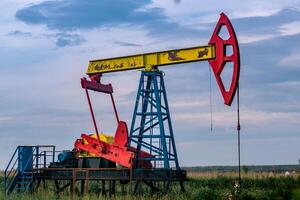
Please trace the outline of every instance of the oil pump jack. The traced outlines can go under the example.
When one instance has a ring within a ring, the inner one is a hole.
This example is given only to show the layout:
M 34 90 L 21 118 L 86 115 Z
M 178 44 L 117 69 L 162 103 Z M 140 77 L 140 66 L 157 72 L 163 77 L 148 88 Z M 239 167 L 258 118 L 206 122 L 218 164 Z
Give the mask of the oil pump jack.
M 233 28 L 229 20 L 225 14 L 222 12 L 220 18 L 211 38 L 208 45 L 195 47 L 142 54 L 121 57 L 90 61 L 87 72 L 89 79 L 85 78 L 81 79 L 81 84 L 86 93 L 89 106 L 97 138 L 82 133 L 81 138 L 75 141 L 75 148 L 79 151 L 85 151 L 118 164 L 123 167 L 131 169 L 161 169 L 169 170 L 173 169 L 177 172 L 181 172 L 178 160 L 171 119 L 170 115 L 163 74 L 158 67 L 173 65 L 181 63 L 204 61 L 208 61 L 211 67 L 226 105 L 230 106 L 233 100 L 238 85 L 240 64 L 238 42 Z M 136 70 L 142 69 L 130 130 L 128 131 L 126 122 L 120 120 L 117 111 L 113 96 L 113 89 L 111 84 L 101 84 L 101 78 L 104 74 L 121 71 Z M 110 144 L 100 139 L 98 130 L 88 90 L 109 94 L 111 99 L 118 126 L 115 134 L 114 141 Z M 224 86 L 221 76 L 223 70 L 230 61 L 233 65 L 233 72 L 230 86 L 227 90 Z M 229 39 L 224 39 L 219 35 L 222 28 L 226 29 L 229 35 Z M 228 47 L 232 49 L 231 56 L 227 51 Z
M 185 191 L 183 183 L 186 179 L 186 171 L 180 168 L 177 154 L 163 73 L 160 69 L 161 67 L 190 62 L 208 61 L 215 77 L 224 100 L 224 104 L 230 106 L 234 98 L 238 86 L 240 66 L 239 45 L 233 28 L 226 14 L 222 13 L 208 44 L 203 46 L 172 50 L 90 61 L 87 72 L 88 78 L 81 78 L 81 86 L 85 91 L 96 134 L 82 134 L 80 138 L 75 141 L 74 150 L 61 152 L 58 156 L 58 161 L 55 160 L 56 150 L 54 145 L 32 146 L 18 146 L 5 171 L 4 185 L 6 194 L 10 194 L 13 190 L 24 191 L 37 189 L 42 181 L 54 180 L 57 193 L 62 192 L 65 188 L 70 187 L 72 195 L 76 190 L 76 181 L 81 181 L 83 191 L 85 182 L 87 191 L 90 180 L 102 181 L 102 192 L 105 193 L 106 189 L 105 182 L 109 180 L 109 191 L 114 193 L 116 181 L 120 181 L 122 188 L 127 182 L 135 183 L 134 192 L 139 188 L 140 183 L 144 183 L 151 188 L 151 191 L 168 190 L 170 182 L 180 182 L 181 191 Z M 113 89 L 111 84 L 101 84 L 101 77 L 108 73 L 142 69 L 130 130 L 128 130 L 126 122 L 120 120 L 113 96 Z M 99 132 L 89 93 L 91 91 L 103 93 L 110 96 L 114 112 L 118 126 L 114 137 L 103 134 Z M 233 67 L 233 71 L 230 86 L 225 88 L 221 75 L 230 62 Z M 220 36 L 221 29 L 227 30 L 229 37 L 225 39 Z M 85 160 L 91 163 L 84 164 Z M 50 157 L 52 162 L 47 162 Z

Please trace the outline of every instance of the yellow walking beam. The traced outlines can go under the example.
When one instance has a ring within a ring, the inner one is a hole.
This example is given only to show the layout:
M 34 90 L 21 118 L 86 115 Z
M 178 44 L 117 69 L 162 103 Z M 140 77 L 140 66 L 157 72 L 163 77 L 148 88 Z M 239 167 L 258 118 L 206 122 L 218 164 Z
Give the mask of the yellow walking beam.
M 158 66 L 169 65 L 207 60 L 209 62 L 218 84 L 226 105 L 230 105 L 234 97 L 238 85 L 240 66 L 240 58 L 238 42 L 233 28 L 227 16 L 223 13 L 221 13 L 220 18 L 207 45 L 195 47 L 171 50 L 142 54 L 121 57 L 97 60 L 90 60 L 87 72 L 88 75 L 101 74 L 105 73 L 129 70 L 143 69 L 147 71 L 156 70 Z M 221 76 L 224 69 L 229 67 L 233 65 L 233 70 L 230 87 L 225 87 Z M 223 27 L 228 33 L 229 38 L 223 38 L 220 32 Z
M 166 51 L 149 53 L 112 58 L 107 59 L 95 60 L 90 61 L 87 72 L 88 75 L 102 73 L 114 72 L 119 71 L 130 70 L 134 70 L 143 68 L 148 71 L 154 70 L 159 66 L 175 64 L 191 62 L 215 59 L 215 45 L 208 45 L 206 46 L 202 46 L 189 48 L 170 50 Z

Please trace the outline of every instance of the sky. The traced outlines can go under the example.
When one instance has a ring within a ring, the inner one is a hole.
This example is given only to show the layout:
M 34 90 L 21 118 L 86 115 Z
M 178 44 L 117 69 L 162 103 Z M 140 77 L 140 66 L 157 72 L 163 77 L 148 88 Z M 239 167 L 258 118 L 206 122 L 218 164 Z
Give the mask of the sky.
M 16 147 L 20 145 L 31 145 L 54 144 L 60 150 L 73 148 L 74 141 L 83 133 L 93 133 L 93 127 L 84 92 L 80 86 L 80 78 L 85 76 L 89 60 L 194 46 L 207 45 L 221 12 L 226 13 L 233 25 L 240 43 L 241 61 L 240 88 L 241 142 L 241 165 L 254 165 L 297 164 L 300 157 L 299 151 L 300 135 L 300 95 L 299 91 L 300 85 L 300 34 L 300 2 L 295 0 L 256 0 L 248 1 L 228 0 L 224 1 L 162 0 L 90 0 L 86 1 L 76 0 L 1 0 L 0 33 L 0 152 L 0 169 L 4 169 Z M 231 107 L 225 106 L 214 78 L 211 79 L 212 90 L 210 94 L 210 71 L 208 62 L 199 62 L 162 67 L 160 69 L 165 72 L 165 80 L 180 166 L 237 165 L 237 130 L 236 98 Z M 103 78 L 103 83 L 112 83 L 117 106 L 121 119 L 130 124 L 140 75 L 139 70 L 106 74 Z M 102 132 L 113 134 L 117 128 L 109 97 L 99 94 L 92 94 L 98 125 Z M 212 105 L 212 117 L 213 131 L 210 130 L 210 105 Z M 212 103 L 209 102 L 212 93 Z

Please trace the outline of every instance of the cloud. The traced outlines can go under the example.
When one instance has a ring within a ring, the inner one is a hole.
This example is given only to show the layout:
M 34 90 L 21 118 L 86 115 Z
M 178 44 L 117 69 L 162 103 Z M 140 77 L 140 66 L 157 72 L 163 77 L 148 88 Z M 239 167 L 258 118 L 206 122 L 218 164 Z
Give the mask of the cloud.
M 214 13 L 218 13 L 223 12 L 227 13 L 233 18 L 249 17 L 258 16 L 268 16 L 273 14 L 277 12 L 283 8 L 292 7 L 299 5 L 299 1 L 295 0 L 288 0 L 284 1 L 278 0 L 273 0 L 271 4 L 269 1 L 253 0 L 246 3 L 242 1 L 237 0 L 217 1 L 212 1 L 208 4 L 203 3 L 203 1 L 185 0 L 178 4 L 174 4 L 174 0 L 163 0 L 165 1 L 157 0 L 153 0 L 151 4 L 148 6 L 149 8 L 158 7 L 165 9 L 166 16 L 174 22 L 180 23 L 180 24 L 189 22 L 190 20 L 201 21 L 213 21 L 217 18 Z
M 271 34 L 259 35 L 252 34 L 248 35 L 242 35 L 238 37 L 239 41 L 239 43 L 244 44 L 250 43 L 257 42 L 265 40 L 271 39 L 275 37 L 275 35 Z
M 149 22 L 152 18 L 156 19 L 163 16 L 158 12 L 161 10 L 154 9 L 146 12 L 136 11 L 142 6 L 151 2 L 150 0 L 145 0 L 137 1 L 131 0 L 127 1 L 123 0 L 105 0 L 101 1 L 93 0 L 89 1 L 73 0 L 63 0 L 59 1 L 48 1 L 37 4 L 31 5 L 18 11 L 16 14 L 17 19 L 32 24 L 45 24 L 50 28 L 62 30 L 79 29 L 91 29 L 97 27 L 114 25 L 119 24 L 143 24 Z
M 158 7 L 145 9 L 143 8 L 152 2 L 149 0 L 136 1 L 132 0 L 127 1 L 123 0 L 119 1 L 115 0 L 111 1 L 106 0 L 102 1 L 93 0 L 89 1 L 71 0 L 62 0 L 60 1 L 48 1 L 32 5 L 19 10 L 16 14 L 16 18 L 28 24 L 40 25 L 44 25 L 53 30 L 65 31 L 84 30 L 88 30 L 98 28 L 106 28 L 108 29 L 119 26 L 128 27 L 135 29 L 142 27 L 147 30 L 149 35 L 160 38 L 163 34 L 169 38 L 181 36 L 188 37 L 195 37 L 201 35 L 204 30 L 197 30 L 187 27 L 183 27 L 176 23 L 169 22 L 164 14 L 164 10 Z
M 254 139 L 247 136 L 249 135 L 241 133 L 241 163 L 249 165 L 264 165 L 293 164 L 298 164 L 298 145 L 300 141 L 300 136 L 295 136 L 290 138 L 271 136 L 273 137 L 258 138 Z M 207 140 L 203 140 L 184 142 L 178 142 L 177 147 L 181 166 L 193 166 L 206 165 L 210 166 L 215 165 L 236 165 L 237 152 L 236 143 L 236 135 L 231 135 L 234 136 L 229 139 L 221 141 Z M 216 134 L 210 134 L 210 138 L 217 138 Z
M 300 21 L 293 21 L 295 22 L 287 23 L 281 26 L 279 31 L 280 31 L 282 35 L 292 35 L 299 34 L 300 32 Z
M 61 32 L 57 32 L 59 33 L 47 34 L 43 34 L 43 37 L 48 38 L 46 39 L 54 40 L 56 47 L 76 46 L 80 45 L 86 42 L 86 40 L 79 34 L 75 33 Z
M 272 124 L 280 122 L 281 120 L 285 121 L 289 121 L 290 124 L 297 124 L 300 117 L 300 113 L 294 112 L 272 112 L 262 111 L 250 110 L 242 109 L 241 112 L 241 117 L 244 124 L 247 124 L 247 126 L 259 126 L 267 124 Z M 236 120 L 236 116 L 234 112 L 230 112 L 226 111 L 228 112 L 214 112 L 214 120 L 218 127 L 219 126 L 225 126 Z M 181 120 L 188 121 L 194 123 L 197 121 L 200 121 L 207 120 L 210 114 L 205 112 L 201 113 L 197 112 L 198 113 L 190 113 L 176 114 L 174 117 L 177 121 Z
M 300 81 L 283 81 L 285 82 L 273 83 L 274 87 L 275 86 L 287 89 L 288 88 L 295 88 L 299 89 L 300 87 Z
M 265 40 L 269 40 L 278 37 L 284 36 L 288 34 L 291 35 L 295 35 L 299 33 L 299 31 L 296 25 L 298 24 L 300 16 L 300 9 L 292 7 L 290 8 L 286 8 L 278 11 L 270 15 L 266 16 L 255 16 L 247 17 L 235 18 L 231 20 L 235 28 L 235 30 L 238 34 L 238 38 L 240 43 L 251 43 Z
M 172 21 L 172 17 L 167 15 L 168 8 L 162 4 L 156 2 L 154 3 L 149 0 L 137 1 L 125 1 L 125 0 L 113 2 L 107 0 L 103 1 L 99 1 L 93 0 L 88 2 L 77 0 L 73 1 L 69 0 L 63 0 L 59 1 L 47 1 L 34 4 L 19 10 L 16 14 L 17 19 L 29 24 L 45 25 L 51 29 L 62 31 L 87 30 L 98 28 L 107 28 L 108 32 L 113 27 L 123 26 L 135 29 L 142 27 L 147 31 L 149 36 L 157 38 L 166 38 L 176 40 L 186 38 L 193 38 L 198 40 L 203 37 L 211 35 L 211 30 L 215 25 L 215 21 L 211 23 L 199 23 L 198 17 L 203 19 L 208 12 L 204 11 L 198 12 L 197 18 L 187 15 L 190 21 L 188 26 L 179 22 Z M 231 18 L 241 43 L 250 43 L 269 39 L 287 34 L 297 34 L 297 28 L 292 28 L 294 24 L 300 17 L 300 11 L 298 6 L 281 9 L 276 9 L 267 15 L 252 15 L 240 17 L 233 17 L 229 15 Z M 64 38 L 60 38 L 57 42 L 57 46 L 74 45 L 74 42 Z M 135 42 L 122 41 L 122 40 L 114 42 L 122 46 L 135 46 Z M 287 3 L 292 5 L 293 1 Z
M 88 118 L 87 112 L 71 110 L 70 109 L 66 109 L 40 108 L 35 108 L 37 109 L 29 110 L 25 110 L 13 113 L 5 114 L 0 115 L 0 121 L 2 121 L 1 125 L 0 126 L 1 128 L 9 126 L 15 126 L 16 123 L 20 125 L 26 125 L 38 127 L 60 126 L 64 125 L 65 126 L 73 124 L 80 124 L 78 123 L 84 124 L 83 118 L 89 119 Z M 82 116 L 80 117 L 75 117 L 77 116 Z
M 241 48 L 242 63 L 246 63 L 248 69 L 250 67 L 254 70 L 259 70 L 259 72 L 265 76 L 258 76 L 255 78 L 263 78 L 264 82 L 269 81 L 275 81 L 280 78 L 288 77 L 290 78 L 295 76 L 295 72 L 288 69 L 289 65 L 293 60 L 297 59 L 297 55 L 299 51 L 298 47 L 293 44 L 300 42 L 300 34 L 285 36 L 280 36 L 276 37 L 266 40 L 259 41 L 247 44 L 243 44 L 239 47 Z M 287 62 L 286 60 L 291 60 L 291 62 Z M 255 82 L 251 82 L 251 84 L 255 84 Z M 262 51 L 264 53 L 258 53 Z M 272 71 L 272 73 L 268 72 Z M 263 80 L 259 80 L 259 82 Z
M 1 122 L 5 122 L 12 121 L 14 118 L 10 116 L 1 116 L 0 119 Z
M 293 52 L 288 55 L 285 56 L 280 62 L 281 65 L 286 66 L 287 66 L 298 69 L 300 68 L 299 64 L 300 62 L 300 49 L 297 50 Z M 300 34 L 299 35 L 300 37 Z
M 54 36 L 56 40 L 56 46 L 58 47 L 75 46 L 82 44 L 84 41 L 85 43 L 85 39 L 80 36 L 81 35 L 75 34 L 59 33 L 58 33 Z
M 193 26 L 175 22 L 166 14 L 167 8 L 154 6 L 150 0 L 145 0 L 136 2 L 131 0 L 127 1 L 124 0 L 113 2 L 107 0 L 103 1 L 99 1 L 93 0 L 88 2 L 77 0 L 61 0 L 59 1 L 48 1 L 32 4 L 24 8 L 17 11 L 16 18 L 28 24 L 41 25 L 45 25 L 52 30 L 62 32 L 68 31 L 69 36 L 57 36 L 55 42 L 57 47 L 74 46 L 83 44 L 83 42 L 87 40 L 74 31 L 81 30 L 90 30 L 102 28 L 106 29 L 109 34 L 110 29 L 118 27 L 129 28 L 136 30 L 141 28 L 147 31 L 148 35 L 153 38 L 166 39 L 175 41 L 180 40 L 200 41 L 210 35 L 216 22 L 210 23 L 199 23 L 198 19 L 189 16 L 190 24 L 198 24 Z M 270 39 L 285 34 L 290 31 L 293 22 L 298 20 L 300 16 L 300 10 L 296 7 L 294 8 L 282 9 L 265 16 L 256 16 L 233 18 L 232 21 L 237 32 L 241 43 L 251 43 Z M 123 46 L 137 47 L 139 44 L 135 42 L 130 42 L 120 39 L 113 43 Z M 198 17 L 203 17 L 208 13 L 203 11 L 198 13 Z M 253 26 L 256 29 L 249 28 Z
M 134 43 L 121 41 L 115 41 L 114 43 L 118 45 L 128 47 L 128 46 L 131 47 L 138 47 L 142 46 L 142 45 Z
M 24 32 L 19 30 L 14 30 L 16 31 L 11 31 L 11 32 L 7 34 L 10 36 L 15 36 L 24 37 L 28 37 L 32 36 L 32 33 L 28 32 Z

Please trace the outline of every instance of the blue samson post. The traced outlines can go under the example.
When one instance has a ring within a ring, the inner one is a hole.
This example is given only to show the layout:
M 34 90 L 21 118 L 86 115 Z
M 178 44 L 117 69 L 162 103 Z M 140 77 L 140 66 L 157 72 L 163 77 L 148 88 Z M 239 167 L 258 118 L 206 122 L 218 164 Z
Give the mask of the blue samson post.
M 138 152 L 142 151 L 149 152 L 153 157 L 143 158 L 138 156 L 136 152 L 135 167 L 137 168 L 139 163 L 146 160 L 151 162 L 154 168 L 162 168 L 166 169 L 175 168 L 180 171 L 177 155 L 169 108 L 163 76 L 164 76 L 163 72 L 156 70 L 158 71 L 142 71 L 139 84 L 130 132 L 129 141 L 129 146 L 135 146 Z

